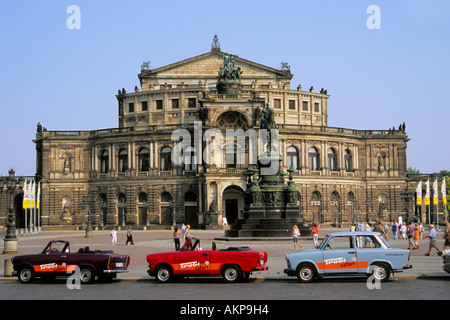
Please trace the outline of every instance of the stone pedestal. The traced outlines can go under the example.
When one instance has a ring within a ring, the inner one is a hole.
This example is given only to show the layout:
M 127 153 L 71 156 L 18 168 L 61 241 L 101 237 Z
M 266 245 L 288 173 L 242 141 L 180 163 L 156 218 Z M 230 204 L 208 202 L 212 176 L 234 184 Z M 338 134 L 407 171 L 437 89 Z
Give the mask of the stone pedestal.
M 17 238 L 5 238 L 4 241 L 4 249 L 3 254 L 16 254 L 18 253 L 17 248 L 17 242 L 18 242 Z

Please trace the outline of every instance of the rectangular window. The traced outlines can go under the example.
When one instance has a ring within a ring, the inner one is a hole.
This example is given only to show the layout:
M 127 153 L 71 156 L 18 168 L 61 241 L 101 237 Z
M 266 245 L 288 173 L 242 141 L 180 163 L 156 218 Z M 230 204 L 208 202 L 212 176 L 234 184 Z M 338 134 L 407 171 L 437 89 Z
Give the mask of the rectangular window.
M 274 99 L 274 108 L 279 109 L 281 109 L 281 100 L 279 99 Z
M 128 106 L 128 110 L 130 113 L 134 112 L 134 103 L 129 103 Z
M 188 98 L 188 108 L 196 108 L 196 98 Z
M 291 110 L 295 110 L 296 108 L 295 104 L 295 100 L 289 100 L 289 109 Z
M 142 101 L 141 104 L 141 110 L 143 111 L 147 111 L 148 109 L 148 102 L 146 101 Z
M 178 109 L 179 107 L 179 99 L 172 99 L 171 101 L 172 105 L 172 109 Z
M 163 108 L 163 100 L 156 100 L 156 109 L 158 110 L 162 110 Z
M 304 111 L 308 111 L 309 109 L 308 105 L 308 101 L 302 101 L 302 110 Z
M 314 112 L 318 112 L 316 113 L 320 112 L 320 103 L 316 102 L 314 104 Z

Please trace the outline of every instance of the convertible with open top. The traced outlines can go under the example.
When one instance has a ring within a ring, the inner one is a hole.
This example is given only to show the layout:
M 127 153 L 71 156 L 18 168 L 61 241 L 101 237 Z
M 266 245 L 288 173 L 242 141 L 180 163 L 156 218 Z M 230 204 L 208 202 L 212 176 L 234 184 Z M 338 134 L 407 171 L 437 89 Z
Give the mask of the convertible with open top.
M 199 239 L 188 239 L 179 251 L 163 253 L 149 254 L 146 258 L 149 266 L 148 273 L 150 276 L 155 277 L 160 282 L 171 282 L 175 277 L 198 276 L 213 276 L 221 275 L 226 282 L 236 282 L 248 278 L 253 271 L 259 271 L 268 270 L 266 264 L 268 256 L 266 252 L 253 251 L 248 246 L 236 247 L 230 247 L 218 250 L 214 241 L 211 250 L 202 250 Z
M 41 253 L 16 256 L 11 259 L 13 266 L 13 275 L 17 276 L 21 283 L 31 283 L 36 277 L 47 278 L 54 278 L 60 276 L 68 277 L 75 273 L 78 266 L 79 270 L 79 275 L 81 283 L 90 283 L 94 281 L 96 276 L 103 280 L 111 280 L 116 277 L 118 273 L 126 272 L 130 262 L 130 257 L 127 255 L 119 255 L 110 250 L 90 250 L 89 247 L 80 248 L 77 252 L 71 252 L 69 242 L 64 240 L 51 240 Z

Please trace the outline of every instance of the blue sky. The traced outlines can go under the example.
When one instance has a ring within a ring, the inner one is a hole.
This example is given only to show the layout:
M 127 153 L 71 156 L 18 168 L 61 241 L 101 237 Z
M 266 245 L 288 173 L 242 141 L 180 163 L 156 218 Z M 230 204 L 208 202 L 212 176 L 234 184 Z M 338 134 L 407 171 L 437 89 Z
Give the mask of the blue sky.
M 213 36 L 217 34 L 223 51 L 275 68 L 281 67 L 281 61 L 288 62 L 294 75 L 290 86 L 326 88 L 331 96 L 328 102 L 328 126 L 372 130 L 389 129 L 405 121 L 408 137 L 408 165 L 425 173 L 449 170 L 450 149 L 445 141 L 449 134 L 448 123 L 450 111 L 447 94 L 450 87 L 450 0 L 415 1 L 411 0 L 337 1 L 333 0 L 287 1 L 244 0 L 234 1 L 190 1 L 38 0 L 0 1 L 0 79 L 1 107 L 0 175 L 5 175 L 13 167 L 18 175 L 35 175 L 35 146 L 33 142 L 38 121 L 49 130 L 92 130 L 118 127 L 116 92 L 120 87 L 131 91 L 139 82 L 137 76 L 143 61 L 150 61 L 153 69 L 210 51 Z M 71 4 L 80 8 L 80 29 L 67 29 L 66 20 L 72 15 L 66 11 Z M 380 29 L 369 29 L 365 22 L 372 16 L 366 10 L 371 4 L 380 7 Z

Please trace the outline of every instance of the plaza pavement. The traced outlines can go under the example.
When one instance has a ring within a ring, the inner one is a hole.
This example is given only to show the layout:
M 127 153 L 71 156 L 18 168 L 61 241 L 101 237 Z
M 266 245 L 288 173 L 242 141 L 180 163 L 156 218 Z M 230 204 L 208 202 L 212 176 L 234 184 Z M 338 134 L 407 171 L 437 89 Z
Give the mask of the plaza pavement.
M 174 246 L 171 230 L 133 230 L 134 245 L 125 245 L 126 239 L 126 230 L 118 230 L 118 245 L 111 245 L 110 231 L 93 231 L 92 236 L 85 238 L 85 231 L 66 230 L 62 231 L 45 231 L 32 235 L 18 235 L 18 255 L 25 254 L 40 253 L 49 240 L 66 240 L 70 242 L 71 251 L 78 251 L 79 248 L 87 246 L 95 250 L 112 250 L 116 253 L 129 255 L 131 262 L 127 273 L 117 275 L 119 279 L 132 281 L 153 279 L 147 273 L 146 254 L 174 251 Z M 224 241 L 224 230 L 201 230 L 191 229 L 192 236 L 201 240 L 201 248 L 210 249 L 214 240 L 218 249 L 226 248 L 230 246 L 248 246 L 254 250 L 269 252 L 267 265 L 270 270 L 253 273 L 252 277 L 259 279 L 269 279 L 273 280 L 287 278 L 283 271 L 286 267 L 285 254 L 294 251 L 292 239 L 288 238 L 272 240 L 264 239 L 235 239 L 231 241 Z M 419 242 L 420 249 L 411 251 L 410 263 L 414 268 L 395 274 L 392 278 L 450 277 L 442 268 L 442 258 L 433 250 L 429 256 L 424 255 L 428 250 L 429 239 L 423 239 Z M 5 260 L 15 256 L 3 254 L 3 241 L 0 241 L 0 253 L 2 260 L 0 264 L 0 281 L 17 281 L 17 277 L 5 276 Z M 393 248 L 408 249 L 408 241 L 403 239 L 395 240 L 389 234 L 389 242 Z M 349 230 L 326 226 L 319 229 L 319 237 L 322 238 L 329 233 Z M 304 249 L 312 249 L 312 238 L 304 237 L 299 240 Z M 443 247 L 442 231 L 439 231 L 437 240 L 439 250 Z M 0 239 L 4 239 L 5 233 L 3 230 L 0 234 Z M 425 228 L 424 236 L 428 235 L 428 228 Z

